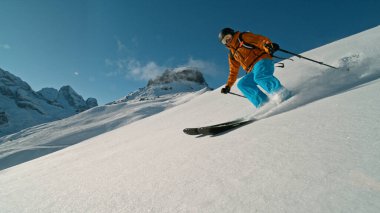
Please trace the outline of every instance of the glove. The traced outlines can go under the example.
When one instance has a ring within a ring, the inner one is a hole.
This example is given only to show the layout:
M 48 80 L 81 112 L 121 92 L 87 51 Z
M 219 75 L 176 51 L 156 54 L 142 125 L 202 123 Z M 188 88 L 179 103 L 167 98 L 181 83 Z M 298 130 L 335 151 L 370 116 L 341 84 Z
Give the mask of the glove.
M 228 94 L 230 92 L 230 88 L 227 84 L 225 87 L 221 89 L 221 93 Z
M 265 45 L 264 43 L 264 48 L 265 52 L 271 55 L 273 55 L 276 51 L 280 49 L 280 46 L 276 43 L 266 43 Z

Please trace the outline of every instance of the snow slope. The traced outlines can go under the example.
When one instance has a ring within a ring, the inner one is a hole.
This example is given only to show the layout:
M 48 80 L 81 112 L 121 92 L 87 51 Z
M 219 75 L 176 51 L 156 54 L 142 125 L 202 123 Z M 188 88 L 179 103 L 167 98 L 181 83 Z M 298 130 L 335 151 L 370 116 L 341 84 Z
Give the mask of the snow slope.
M 3 212 L 356 212 L 375 213 L 380 211 L 380 97 L 378 93 L 380 86 L 380 47 L 372 44 L 380 44 L 380 26 L 364 32 L 302 54 L 331 64 L 350 67 L 349 73 L 344 69 L 336 71 L 297 58 L 294 62 L 286 62 L 286 68 L 276 72 L 284 85 L 297 93 L 294 97 L 270 112 L 253 110 L 247 100 L 233 96 L 221 95 L 218 90 L 204 94 L 186 103 L 90 139 L 54 153 L 0 172 L 0 206 Z M 214 123 L 252 114 L 266 118 L 223 135 L 214 137 L 193 137 L 181 133 L 184 127 Z
M 167 75 L 171 75 L 170 81 L 158 81 L 161 79 L 156 79 L 155 83 L 130 94 L 124 98 L 114 102 L 115 104 L 93 108 L 84 112 L 68 118 L 53 122 L 43 124 L 25 129 L 13 134 L 2 137 L 0 137 L 0 170 L 31 160 L 67 147 L 80 142 L 84 140 L 101 134 L 160 112 L 169 108 L 182 104 L 203 93 L 209 90 L 208 86 L 200 72 L 186 67 L 182 67 L 174 70 L 165 72 Z M 196 78 L 190 78 L 186 79 L 177 77 L 183 77 L 183 72 L 188 77 L 193 75 L 203 80 L 199 83 Z

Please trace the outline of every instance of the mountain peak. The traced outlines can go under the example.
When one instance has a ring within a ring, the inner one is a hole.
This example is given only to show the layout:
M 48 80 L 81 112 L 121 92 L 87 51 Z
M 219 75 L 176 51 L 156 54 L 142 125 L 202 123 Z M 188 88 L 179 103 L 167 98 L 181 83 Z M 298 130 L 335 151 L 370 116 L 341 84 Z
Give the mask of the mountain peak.
M 14 75 L 7 71 L 3 70 L 0 67 L 0 88 L 1 86 L 4 90 L 6 86 L 8 90 L 9 89 L 17 87 L 20 88 L 27 90 L 30 90 L 31 88 L 29 85 L 18 77 Z M 12 90 L 13 92 L 13 89 Z
M 59 91 L 53 88 L 44 88 L 37 92 L 34 91 L 29 85 L 20 78 L 7 71 L 0 69 L 0 137 L 4 135 L 9 134 L 34 125 L 68 117 L 77 113 L 98 105 L 96 99 L 91 98 L 86 101 L 69 86 L 62 87 Z
M 63 105 L 67 105 L 70 107 L 75 109 L 77 113 L 78 112 L 81 112 L 90 108 L 85 101 L 82 96 L 81 96 L 76 92 L 74 90 L 71 86 L 67 85 L 62 87 L 61 87 L 58 93 L 58 95 L 57 102 L 58 102 Z
M 194 68 L 186 67 L 182 67 L 174 69 L 167 70 L 161 75 L 155 78 L 148 81 L 147 86 L 136 91 L 132 92 L 123 98 L 119 100 L 109 103 L 110 104 L 115 104 L 124 102 L 153 100 L 164 96 L 168 99 L 168 96 L 174 96 L 181 93 L 194 92 L 198 91 L 205 88 L 209 89 L 208 85 L 205 80 L 202 73 L 198 69 Z
M 182 67 L 184 68 L 179 68 L 171 70 L 166 70 L 163 74 L 159 76 L 154 79 L 149 80 L 147 87 L 154 85 L 169 84 L 169 83 L 178 82 L 183 82 L 185 81 L 192 82 L 207 86 L 207 84 L 202 74 L 198 69 L 194 68 L 186 67 Z

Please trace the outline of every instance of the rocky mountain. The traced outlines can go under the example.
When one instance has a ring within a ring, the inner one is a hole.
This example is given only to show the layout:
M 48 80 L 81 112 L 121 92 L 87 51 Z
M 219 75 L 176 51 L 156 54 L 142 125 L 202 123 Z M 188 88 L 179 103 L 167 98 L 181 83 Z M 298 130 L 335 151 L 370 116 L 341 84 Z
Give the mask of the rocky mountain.
M 120 103 L 125 102 L 132 102 L 152 100 L 166 96 L 174 96 L 178 94 L 189 92 L 193 92 L 198 91 L 204 88 L 210 89 L 203 76 L 201 72 L 194 68 L 185 67 L 181 67 L 175 69 L 167 70 L 161 75 L 155 78 L 148 81 L 146 87 L 138 89 L 138 90 L 130 93 L 126 96 L 116 101 L 110 103 L 107 105 Z
M 4 70 L 0 69 L 0 137 L 8 134 L 13 133 L 25 128 L 39 124 L 65 118 L 91 108 L 98 105 L 96 99 L 92 98 L 87 99 L 86 101 L 69 86 L 63 86 L 59 91 L 53 88 L 45 88 L 37 92 L 34 91 L 28 84 L 18 77 Z

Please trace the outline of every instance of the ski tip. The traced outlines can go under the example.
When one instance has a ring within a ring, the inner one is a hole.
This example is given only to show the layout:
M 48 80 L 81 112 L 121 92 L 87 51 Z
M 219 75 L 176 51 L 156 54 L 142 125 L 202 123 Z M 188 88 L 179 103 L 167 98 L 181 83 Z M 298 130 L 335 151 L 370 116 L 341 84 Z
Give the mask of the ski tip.
M 197 128 L 185 128 L 184 130 L 183 128 L 183 132 L 188 135 L 198 135 L 199 133 Z

